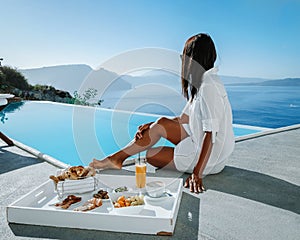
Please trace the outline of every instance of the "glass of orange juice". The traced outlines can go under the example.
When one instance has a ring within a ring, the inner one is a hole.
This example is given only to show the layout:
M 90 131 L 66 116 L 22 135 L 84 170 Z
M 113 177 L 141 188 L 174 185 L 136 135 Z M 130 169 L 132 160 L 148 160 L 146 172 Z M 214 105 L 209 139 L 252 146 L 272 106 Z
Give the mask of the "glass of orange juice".
M 146 158 L 140 158 L 140 155 L 139 155 L 135 162 L 135 169 L 136 183 L 136 187 L 139 188 L 144 188 L 146 184 Z

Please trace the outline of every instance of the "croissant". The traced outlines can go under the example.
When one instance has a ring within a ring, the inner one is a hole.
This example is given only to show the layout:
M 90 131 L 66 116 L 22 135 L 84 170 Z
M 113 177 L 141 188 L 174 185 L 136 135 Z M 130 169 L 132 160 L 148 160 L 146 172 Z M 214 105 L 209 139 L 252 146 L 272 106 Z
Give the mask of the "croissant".
M 73 166 L 66 169 L 59 175 L 57 176 L 51 175 L 50 178 L 51 179 L 57 184 L 60 181 L 64 181 L 65 179 L 76 180 L 86 177 L 95 176 L 96 172 L 94 168 L 90 167 L 77 166 Z

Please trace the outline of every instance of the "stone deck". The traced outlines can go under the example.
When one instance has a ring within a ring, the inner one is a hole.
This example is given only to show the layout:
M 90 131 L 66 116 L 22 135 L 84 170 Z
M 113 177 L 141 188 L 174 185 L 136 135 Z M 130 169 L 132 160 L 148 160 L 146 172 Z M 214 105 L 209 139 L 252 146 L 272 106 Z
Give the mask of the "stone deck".
M 56 167 L 14 146 L 9 148 L 0 139 L 0 181 L 1 185 L 0 198 L 0 239 L 7 239 L 117 239 L 198 239 L 219 239 L 223 240 L 236 239 L 271 239 L 276 240 L 299 239 L 300 233 L 300 144 L 300 129 L 293 129 L 274 134 L 238 142 L 228 165 L 220 174 L 209 176 L 204 179 L 204 184 L 208 190 L 204 193 L 199 195 L 191 194 L 185 188 L 178 217 L 174 237 L 147 236 L 137 234 L 117 233 L 97 231 L 12 224 L 8 224 L 6 218 L 6 207 L 21 196 L 48 180 L 48 176 L 56 172 Z M 158 170 L 155 176 L 181 177 L 186 179 L 187 175 L 175 172 Z M 121 171 L 105 171 L 104 174 L 134 174 L 123 170 Z

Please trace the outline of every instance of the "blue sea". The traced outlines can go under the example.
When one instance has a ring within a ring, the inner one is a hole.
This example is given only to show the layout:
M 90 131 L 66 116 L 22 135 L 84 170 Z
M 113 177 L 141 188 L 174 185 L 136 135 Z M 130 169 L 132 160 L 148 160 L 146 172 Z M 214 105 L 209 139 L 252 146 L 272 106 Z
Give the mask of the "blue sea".
M 233 121 L 237 124 L 242 124 L 272 128 L 277 128 L 300 123 L 300 86 L 226 86 L 226 87 L 233 111 Z
M 233 120 L 235 124 L 251 125 L 261 127 L 276 128 L 300 123 L 300 86 L 284 86 L 280 85 L 276 86 L 248 85 L 225 85 L 232 106 L 233 114 Z M 104 102 L 102 107 L 114 109 L 122 104 L 121 110 L 136 111 L 172 116 L 180 114 L 187 101 L 182 96 L 180 82 L 174 77 L 168 81 L 158 78 L 160 82 L 156 86 L 152 86 L 150 81 L 146 82 L 147 78 L 142 79 L 141 83 L 135 85 L 135 89 L 122 92 L 118 94 L 109 92 L 109 94 L 103 96 Z M 165 74 L 166 78 L 171 76 Z M 137 106 L 142 106 L 137 110 Z
M 259 127 L 274 128 L 282 127 L 300 123 L 300 86 L 258 86 L 251 85 L 247 86 L 243 85 L 225 85 L 232 107 L 233 115 L 233 123 L 238 124 L 255 126 Z M 162 115 L 167 115 L 172 116 L 180 114 L 184 105 L 186 100 L 180 101 L 176 98 L 169 99 L 165 98 L 160 100 L 162 103 L 161 105 L 149 104 L 138 110 L 140 111 L 150 113 L 154 113 Z M 174 106 L 175 110 L 173 113 L 168 109 L 163 107 L 163 105 L 170 106 Z M 151 102 L 152 99 L 148 96 L 147 102 Z M 163 92 L 158 95 L 167 95 Z M 122 99 L 123 102 L 126 99 Z
M 261 127 L 274 128 L 282 127 L 300 123 L 300 86 L 235 86 L 225 85 L 232 106 L 233 114 L 233 123 L 236 124 L 248 125 Z M 121 101 L 123 105 L 130 106 L 129 110 L 148 113 L 172 116 L 180 114 L 184 105 L 186 100 L 177 98 L 182 94 L 178 93 L 175 97 L 171 95 L 171 97 L 160 97 L 167 93 L 161 92 L 156 92 L 152 97 L 149 95 L 142 98 L 126 98 L 118 96 L 112 96 L 111 99 L 105 98 L 104 103 L 108 105 L 103 107 L 113 109 L 117 102 L 117 101 Z M 132 108 L 133 103 L 139 101 L 143 107 L 136 109 Z M 175 106 L 176 111 L 172 111 L 164 106 Z M 3 123 L 4 116 L 0 115 L 0 119 Z M 158 99 L 155 104 L 151 104 L 151 102 L 156 102 L 152 99 Z M 124 111 L 129 109 L 120 108 Z

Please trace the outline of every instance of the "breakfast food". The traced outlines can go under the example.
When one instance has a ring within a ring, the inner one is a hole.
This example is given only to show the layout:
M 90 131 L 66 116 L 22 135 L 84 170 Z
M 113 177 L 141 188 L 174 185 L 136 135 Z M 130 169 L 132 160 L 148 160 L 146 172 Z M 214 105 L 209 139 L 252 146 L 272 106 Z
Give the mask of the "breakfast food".
M 102 199 L 98 198 L 93 198 L 91 199 L 86 202 L 81 206 L 74 209 L 74 211 L 88 211 L 96 208 L 102 206 Z
M 142 195 L 135 195 L 137 196 L 133 196 L 126 198 L 124 197 L 126 196 L 120 196 L 117 200 L 117 201 L 113 203 L 114 207 L 117 208 L 133 206 L 142 205 L 144 204 L 144 196 Z
M 119 187 L 114 190 L 116 193 L 121 192 L 129 191 L 127 190 L 129 189 L 125 186 L 121 187 Z
M 99 190 L 98 193 L 94 194 L 93 197 L 96 198 L 105 199 L 109 199 L 108 192 L 103 190 Z
M 76 166 L 72 166 L 74 167 L 70 167 L 64 170 L 63 170 L 61 174 L 57 176 L 51 175 L 50 178 L 51 179 L 57 184 L 60 181 L 64 181 L 65 179 L 76 180 L 83 178 L 89 177 L 91 176 L 95 176 L 96 172 L 94 168 L 90 167 Z
M 73 204 L 81 201 L 81 197 L 77 197 L 74 195 L 69 195 L 69 196 L 62 201 L 63 202 L 57 203 L 55 205 L 56 207 L 60 207 L 64 209 L 67 209 Z

